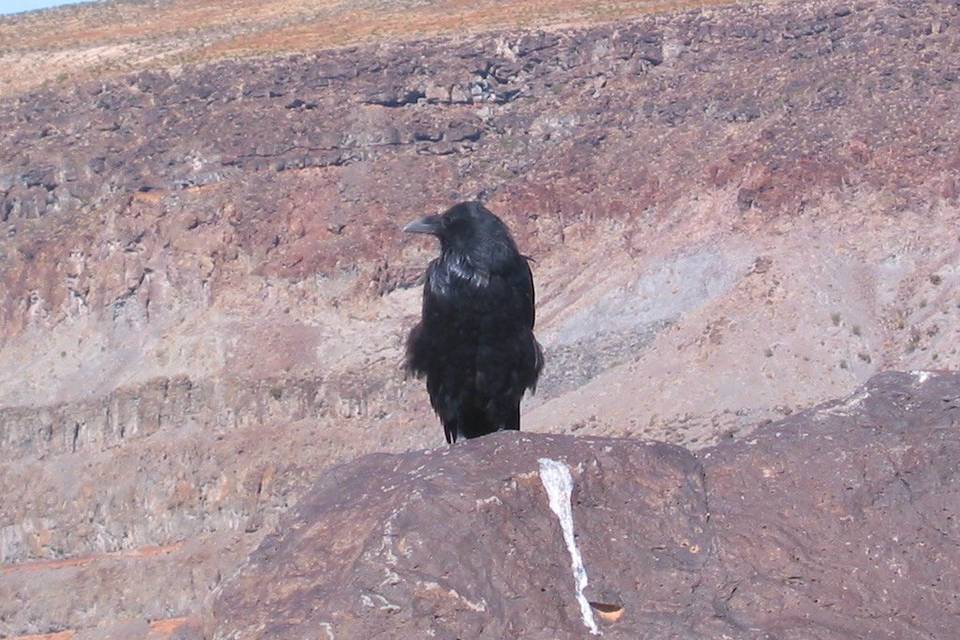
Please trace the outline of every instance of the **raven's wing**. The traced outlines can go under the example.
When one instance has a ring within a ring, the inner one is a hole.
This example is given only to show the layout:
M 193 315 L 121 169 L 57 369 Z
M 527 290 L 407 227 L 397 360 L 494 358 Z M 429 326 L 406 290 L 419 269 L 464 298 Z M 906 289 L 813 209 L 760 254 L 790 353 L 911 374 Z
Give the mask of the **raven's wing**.
M 524 260 L 528 281 L 528 296 L 530 327 L 531 331 L 530 336 L 534 358 L 533 369 L 529 378 L 525 381 L 525 385 L 531 392 L 535 393 L 538 380 L 544 365 L 544 358 L 541 346 L 532 333 L 535 323 L 536 316 L 535 301 L 535 290 L 533 281 L 532 272 L 529 266 L 529 261 Z
M 510 306 L 513 315 L 509 322 L 514 328 L 517 342 L 512 345 L 516 352 L 512 359 L 514 371 L 519 377 L 520 394 L 524 388 L 534 390 L 543 366 L 543 355 L 542 350 L 533 333 L 536 316 L 534 282 L 528 259 L 523 256 L 520 264 L 514 267 L 505 280 L 510 291 L 502 294 L 504 298 L 514 300 Z
M 526 269 L 526 291 L 525 302 L 527 306 L 527 314 L 529 318 L 529 326 L 532 330 L 535 324 L 536 315 L 535 302 L 535 292 L 532 273 L 527 259 L 525 258 L 523 262 Z
M 424 346 L 424 332 L 422 323 L 417 323 L 411 330 L 406 341 L 404 368 L 407 374 L 419 377 L 426 373 L 425 363 L 423 358 Z
M 436 338 L 424 330 L 429 318 L 438 315 L 438 305 L 431 287 L 431 279 L 435 270 L 437 260 L 429 262 L 426 272 L 426 277 L 424 282 L 421 321 L 413 327 L 408 336 L 406 344 L 405 365 L 406 371 L 418 377 L 427 374 L 429 366 L 429 356 L 431 349 L 430 340 Z

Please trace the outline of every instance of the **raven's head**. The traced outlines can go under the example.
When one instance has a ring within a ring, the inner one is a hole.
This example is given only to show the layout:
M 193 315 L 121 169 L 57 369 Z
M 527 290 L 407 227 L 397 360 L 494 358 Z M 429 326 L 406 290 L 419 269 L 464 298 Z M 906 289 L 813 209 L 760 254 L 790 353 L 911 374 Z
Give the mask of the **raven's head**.
M 490 272 L 518 258 L 519 253 L 506 225 L 495 215 L 478 202 L 463 202 L 451 207 L 442 214 L 428 216 L 407 224 L 402 230 L 406 232 L 429 234 L 437 237 L 440 241 L 443 256 L 459 260 L 464 260 L 475 268 Z

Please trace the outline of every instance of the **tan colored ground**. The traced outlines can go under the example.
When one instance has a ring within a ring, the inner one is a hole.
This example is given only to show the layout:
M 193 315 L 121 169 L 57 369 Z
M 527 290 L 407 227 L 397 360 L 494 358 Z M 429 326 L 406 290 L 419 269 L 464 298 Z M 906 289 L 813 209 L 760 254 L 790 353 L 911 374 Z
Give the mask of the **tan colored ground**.
M 146 640 L 164 640 L 168 638 L 173 638 L 173 634 L 191 625 L 194 621 L 187 617 L 173 618 L 153 621 L 147 624 L 147 633 Z M 15 637 L 11 640 L 73 640 L 77 638 L 78 632 L 74 630 L 68 630 L 51 634 L 35 634 Z
M 154 4 L 92 3 L 0 18 L 0 98 L 46 85 L 68 85 L 96 78 L 101 80 L 131 71 L 252 55 L 261 56 L 391 40 L 457 35 L 507 28 L 551 27 L 614 21 L 651 13 L 732 3 L 736 0 L 611 0 L 603 3 L 587 0 L 365 0 L 350 2 L 331 0 L 237 0 L 211 1 L 172 0 Z

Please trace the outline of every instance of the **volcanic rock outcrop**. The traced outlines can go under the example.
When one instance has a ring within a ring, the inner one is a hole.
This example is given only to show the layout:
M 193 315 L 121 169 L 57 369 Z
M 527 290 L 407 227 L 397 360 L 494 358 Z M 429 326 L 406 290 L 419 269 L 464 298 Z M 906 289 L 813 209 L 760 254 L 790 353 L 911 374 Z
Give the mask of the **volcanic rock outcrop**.
M 676 446 L 628 439 L 501 433 L 454 447 L 396 455 L 375 454 L 327 471 L 266 539 L 217 598 L 211 625 L 215 638 L 522 638 L 536 640 L 585 637 L 596 620 L 606 638 L 730 638 L 911 639 L 952 637 L 960 620 L 960 431 L 960 374 L 880 374 L 851 397 L 817 407 L 757 430 L 750 439 L 720 443 L 695 454 Z M 595 612 L 584 614 L 577 602 L 569 543 L 549 502 L 542 459 L 559 461 L 573 472 L 573 534 L 588 576 L 585 594 Z

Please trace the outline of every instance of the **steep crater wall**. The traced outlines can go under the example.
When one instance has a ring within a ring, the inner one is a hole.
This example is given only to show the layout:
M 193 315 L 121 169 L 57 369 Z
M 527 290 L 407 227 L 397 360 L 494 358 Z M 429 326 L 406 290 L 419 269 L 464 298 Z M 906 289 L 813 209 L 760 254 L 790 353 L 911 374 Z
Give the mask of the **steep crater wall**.
M 850 391 L 880 370 L 960 367 L 958 210 L 957 7 L 951 3 L 813 2 L 694 10 L 608 24 L 368 45 L 299 55 L 180 66 L 5 98 L 0 104 L 0 375 L 0 479 L 23 490 L 0 496 L 0 552 L 6 567 L 32 566 L 0 579 L 34 609 L 2 618 L 1 634 L 57 632 L 131 614 L 178 620 L 226 573 L 202 551 L 255 545 L 326 467 L 371 452 L 423 449 L 441 440 L 421 384 L 403 380 L 399 368 L 404 333 L 418 313 L 417 280 L 434 248 L 400 239 L 401 222 L 478 194 L 512 226 L 523 249 L 537 260 L 538 332 L 549 354 L 540 395 L 525 405 L 524 429 L 654 438 L 701 448 Z M 135 586 L 101 610 L 70 616 L 60 584 L 88 593 L 132 557 L 169 581 L 165 605 Z M 169 547 L 187 539 L 200 546 L 196 576 L 176 572 L 182 554 L 137 555 L 138 549 Z M 114 554 L 80 573 L 57 563 Z

